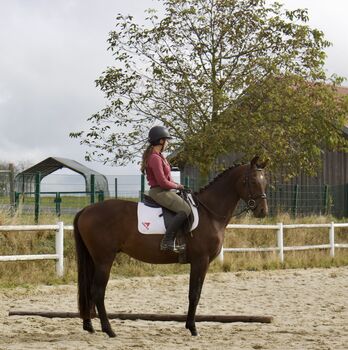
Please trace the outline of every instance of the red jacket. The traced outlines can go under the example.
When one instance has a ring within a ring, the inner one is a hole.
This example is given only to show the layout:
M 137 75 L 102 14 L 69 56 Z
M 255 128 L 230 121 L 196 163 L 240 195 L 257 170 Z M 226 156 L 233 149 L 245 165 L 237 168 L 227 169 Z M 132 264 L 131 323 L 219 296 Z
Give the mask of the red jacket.
M 156 187 L 158 186 L 164 189 L 175 189 L 180 188 L 178 184 L 174 182 L 171 176 L 171 169 L 169 164 L 165 157 L 160 153 L 153 152 L 148 159 L 147 166 L 146 170 L 147 180 L 151 188 L 152 187 Z

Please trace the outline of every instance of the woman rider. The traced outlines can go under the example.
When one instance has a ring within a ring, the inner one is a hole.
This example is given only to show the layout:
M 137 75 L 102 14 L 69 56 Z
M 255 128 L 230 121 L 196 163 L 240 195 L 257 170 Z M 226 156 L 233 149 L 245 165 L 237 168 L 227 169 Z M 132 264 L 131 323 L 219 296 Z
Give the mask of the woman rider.
M 162 153 L 166 148 L 168 144 L 168 139 L 172 139 L 166 128 L 162 126 L 155 126 L 150 129 L 148 136 L 148 140 L 149 144 L 143 154 L 141 169 L 142 173 L 146 173 L 148 183 L 150 187 L 149 196 L 159 204 L 176 213 L 176 215 L 166 231 L 160 247 L 161 250 L 169 250 L 176 251 L 182 247 L 175 247 L 175 237 L 177 232 L 191 213 L 191 207 L 179 196 L 173 190 L 184 189 L 183 185 L 174 182 L 171 176 L 171 168 L 169 163 Z

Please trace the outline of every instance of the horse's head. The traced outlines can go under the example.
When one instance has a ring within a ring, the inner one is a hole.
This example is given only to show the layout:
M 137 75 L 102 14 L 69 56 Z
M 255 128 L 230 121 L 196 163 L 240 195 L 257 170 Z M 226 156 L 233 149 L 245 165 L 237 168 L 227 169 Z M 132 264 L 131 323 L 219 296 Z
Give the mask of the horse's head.
M 264 173 L 264 169 L 267 162 L 259 163 L 259 157 L 255 156 L 251 161 L 250 164 L 243 166 L 244 171 L 238 180 L 237 185 L 237 190 L 240 197 L 247 203 L 248 209 L 252 210 L 255 217 L 262 218 L 268 215 L 268 207 L 267 202 L 266 189 L 267 181 Z

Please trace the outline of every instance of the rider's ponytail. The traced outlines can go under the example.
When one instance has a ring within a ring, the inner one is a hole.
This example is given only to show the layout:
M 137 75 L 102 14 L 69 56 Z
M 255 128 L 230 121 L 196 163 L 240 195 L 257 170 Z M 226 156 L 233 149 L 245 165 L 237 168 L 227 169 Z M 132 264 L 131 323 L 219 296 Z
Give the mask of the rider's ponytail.
M 149 144 L 145 150 L 142 157 L 141 170 L 142 173 L 145 174 L 146 169 L 148 161 L 148 159 L 153 150 L 153 145 Z

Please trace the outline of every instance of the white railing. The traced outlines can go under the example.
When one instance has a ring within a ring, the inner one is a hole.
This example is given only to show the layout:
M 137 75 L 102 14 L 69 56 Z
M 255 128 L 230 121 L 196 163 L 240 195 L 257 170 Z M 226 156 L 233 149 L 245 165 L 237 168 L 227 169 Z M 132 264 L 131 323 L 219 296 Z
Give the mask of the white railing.
M 286 224 L 280 223 L 273 225 L 258 225 L 236 224 L 231 224 L 227 225 L 226 229 L 247 229 L 270 230 L 276 230 L 277 236 L 277 246 L 275 247 L 242 248 L 223 248 L 220 253 L 218 261 L 223 262 L 225 252 L 260 252 L 277 251 L 281 262 L 284 263 L 284 251 L 294 251 L 316 249 L 330 249 L 330 256 L 335 257 L 335 248 L 348 248 L 348 244 L 339 244 L 335 243 L 335 227 L 348 227 L 348 223 L 336 223 L 332 222 L 328 224 Z M 297 228 L 329 228 L 328 244 L 315 245 L 299 246 L 284 246 L 284 229 L 294 229 Z
M 0 232 L 9 232 L 44 231 L 55 231 L 55 254 L 48 254 L 26 255 L 14 255 L 0 256 L 0 261 L 20 261 L 43 260 L 56 260 L 56 272 L 59 277 L 63 276 L 64 272 L 64 230 L 71 230 L 74 228 L 71 226 L 64 226 L 63 222 L 59 222 L 55 225 L 22 225 L 0 226 Z
M 224 253 L 229 252 L 269 252 L 274 251 L 278 252 L 280 261 L 284 263 L 284 251 L 294 251 L 316 249 L 330 249 L 330 256 L 335 257 L 335 248 L 348 248 L 348 244 L 339 244 L 335 243 L 335 228 L 342 227 L 348 227 L 348 223 L 336 223 L 332 222 L 328 224 L 286 224 L 280 223 L 272 225 L 258 225 L 236 224 L 231 224 L 226 227 L 228 229 L 245 229 L 268 230 L 276 230 L 277 238 L 277 247 L 271 247 L 236 248 L 223 248 L 220 253 L 219 259 L 222 263 L 224 258 Z M 56 271 L 58 276 L 63 276 L 64 272 L 64 230 L 72 231 L 74 226 L 70 225 L 64 226 L 64 222 L 59 222 L 55 225 L 38 225 L 4 226 L 0 226 L 0 233 L 14 231 L 18 232 L 29 231 L 55 231 L 55 254 L 20 255 L 14 255 L 0 256 L 0 261 L 13 261 L 46 260 L 56 260 Z M 294 229 L 297 228 L 329 228 L 329 244 L 301 246 L 284 246 L 284 229 Z

